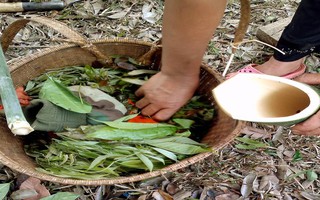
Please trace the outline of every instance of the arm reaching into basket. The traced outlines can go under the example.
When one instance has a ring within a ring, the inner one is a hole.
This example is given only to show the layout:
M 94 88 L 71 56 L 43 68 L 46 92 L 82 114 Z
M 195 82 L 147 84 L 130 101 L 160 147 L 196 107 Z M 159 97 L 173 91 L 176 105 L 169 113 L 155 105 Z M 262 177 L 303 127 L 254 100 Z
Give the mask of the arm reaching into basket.
M 137 96 L 142 97 L 136 104 L 137 107 L 142 109 L 142 115 L 152 116 L 155 119 L 160 121 L 169 119 L 172 115 L 188 102 L 193 95 L 199 84 L 199 77 L 201 62 L 208 43 L 211 38 L 223 15 L 226 4 L 226 0 L 178 0 L 166 0 L 165 5 L 163 23 L 163 38 L 162 67 L 160 72 L 154 76 L 135 92 Z

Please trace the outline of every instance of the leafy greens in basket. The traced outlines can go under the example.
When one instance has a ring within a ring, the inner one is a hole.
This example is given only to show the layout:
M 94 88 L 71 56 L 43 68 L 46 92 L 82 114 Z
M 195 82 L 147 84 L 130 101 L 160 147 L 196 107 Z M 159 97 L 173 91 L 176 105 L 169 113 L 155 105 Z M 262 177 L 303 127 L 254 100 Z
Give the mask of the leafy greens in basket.
M 200 132 L 206 132 L 213 117 L 213 108 L 199 96 L 195 96 L 187 105 L 182 108 L 167 122 L 159 123 L 154 121 L 150 118 L 141 116 L 133 103 L 137 100 L 134 94 L 140 83 L 145 81 L 157 71 L 150 70 L 134 70 L 129 72 L 122 69 L 83 67 L 76 66 L 59 69 L 51 70 L 28 82 L 26 86 L 26 92 L 34 98 L 44 95 L 40 92 L 46 81 L 52 79 L 57 80 L 58 83 L 51 83 L 50 89 L 53 90 L 73 85 L 87 85 L 101 90 L 113 96 L 126 106 L 128 113 L 125 117 L 114 121 L 106 121 L 99 125 L 87 125 L 72 129 L 67 127 L 65 132 L 50 134 L 50 139 L 46 133 L 35 133 L 30 137 L 39 137 L 35 139 L 29 139 L 34 142 L 25 142 L 25 147 L 27 154 L 34 158 L 39 166 L 37 170 L 57 176 L 79 179 L 99 179 L 146 171 L 156 170 L 195 154 L 211 151 L 207 146 L 196 141 L 201 138 Z M 52 101 L 62 96 L 60 95 L 50 96 Z M 63 100 L 68 102 L 68 97 Z M 41 134 L 45 139 L 41 139 Z

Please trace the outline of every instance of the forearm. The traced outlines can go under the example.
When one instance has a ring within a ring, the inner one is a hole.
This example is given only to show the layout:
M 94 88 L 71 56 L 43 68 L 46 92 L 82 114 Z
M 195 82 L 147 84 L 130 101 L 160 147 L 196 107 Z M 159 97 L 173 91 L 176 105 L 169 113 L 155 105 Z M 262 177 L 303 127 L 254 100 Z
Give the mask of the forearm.
M 162 62 L 163 66 L 161 71 L 166 74 L 173 75 L 198 76 L 201 62 L 208 43 L 217 27 L 219 24 L 224 12 L 226 4 L 226 0 L 165 0 L 165 9 L 163 21 L 163 49 Z

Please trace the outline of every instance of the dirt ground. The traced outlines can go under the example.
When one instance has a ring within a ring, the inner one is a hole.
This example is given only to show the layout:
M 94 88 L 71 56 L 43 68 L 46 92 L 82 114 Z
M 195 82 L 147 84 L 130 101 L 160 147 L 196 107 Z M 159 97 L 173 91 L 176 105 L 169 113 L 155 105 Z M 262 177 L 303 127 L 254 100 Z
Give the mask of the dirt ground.
M 143 181 L 132 183 L 90 187 L 86 186 L 63 185 L 51 182 L 41 182 L 51 194 L 64 191 L 72 192 L 80 195 L 79 199 L 140 199 L 160 199 L 196 199 L 207 200 L 212 199 L 221 200 L 248 199 L 252 200 L 265 199 L 275 200 L 306 199 L 313 200 L 320 199 L 320 182 L 317 175 L 320 171 L 320 141 L 318 137 L 305 137 L 292 134 L 288 128 L 279 126 L 266 126 L 253 123 L 248 123 L 239 136 L 239 138 L 251 139 L 265 146 L 261 148 L 244 149 L 241 141 L 236 139 L 214 155 L 200 162 L 175 172 L 168 177 L 158 177 Z M 161 20 L 163 12 L 163 1 L 122 0 L 90 0 L 72 3 L 62 11 L 4 13 L 0 14 L 0 31 L 5 30 L 8 25 L 18 18 L 26 18 L 40 15 L 49 17 L 59 20 L 89 39 L 127 37 L 156 43 L 161 37 Z M 231 52 L 231 47 L 230 43 L 233 39 L 235 29 L 238 25 L 240 5 L 238 1 L 230 0 L 221 23 L 209 44 L 203 61 L 220 72 L 223 71 Z M 41 25 L 28 24 L 15 38 L 6 55 L 8 60 L 29 55 L 33 53 L 58 44 L 63 43 L 61 34 Z M 245 37 L 246 40 L 255 39 L 256 31 L 260 27 L 293 15 L 298 5 L 299 0 L 252 0 L 251 5 L 251 21 Z M 272 53 L 272 49 L 259 43 L 251 42 L 241 46 L 232 62 L 230 71 L 234 71 L 249 63 L 263 63 Z M 0 164 L 0 183 L 6 183 L 12 181 L 15 185 L 11 188 L 10 192 L 18 191 L 18 186 L 26 177 Z M 312 55 L 306 61 L 309 71 L 317 71 L 319 60 L 317 55 Z

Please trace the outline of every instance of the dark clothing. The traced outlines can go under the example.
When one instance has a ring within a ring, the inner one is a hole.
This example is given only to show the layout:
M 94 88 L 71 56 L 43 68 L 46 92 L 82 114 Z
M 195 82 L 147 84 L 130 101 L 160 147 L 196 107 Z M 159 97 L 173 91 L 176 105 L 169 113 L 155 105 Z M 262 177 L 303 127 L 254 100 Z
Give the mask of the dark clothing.
M 276 60 L 287 62 L 297 60 L 311 53 L 315 52 L 320 53 L 320 0 L 302 0 L 292 20 L 289 24 L 284 30 L 278 42 L 277 47 L 278 48 L 286 53 L 286 56 L 277 51 L 274 52 L 274 56 Z

